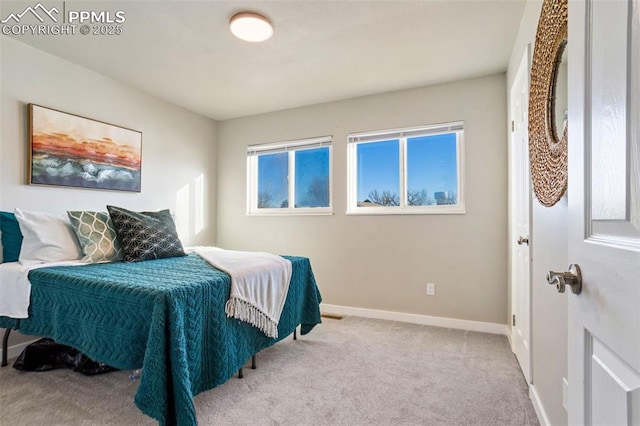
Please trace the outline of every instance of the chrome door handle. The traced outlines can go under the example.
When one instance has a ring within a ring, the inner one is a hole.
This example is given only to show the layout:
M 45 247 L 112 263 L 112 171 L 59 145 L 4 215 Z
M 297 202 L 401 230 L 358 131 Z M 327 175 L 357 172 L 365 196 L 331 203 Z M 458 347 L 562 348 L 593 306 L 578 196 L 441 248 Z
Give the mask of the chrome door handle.
M 572 294 L 580 294 L 582 287 L 582 279 L 580 266 L 576 264 L 571 264 L 568 272 L 561 272 L 547 271 L 547 280 L 550 285 L 556 285 L 557 291 L 564 294 L 566 285 L 571 286 Z
M 518 245 L 520 245 L 524 244 L 529 245 L 529 241 L 528 237 L 525 237 L 519 236 L 517 242 Z

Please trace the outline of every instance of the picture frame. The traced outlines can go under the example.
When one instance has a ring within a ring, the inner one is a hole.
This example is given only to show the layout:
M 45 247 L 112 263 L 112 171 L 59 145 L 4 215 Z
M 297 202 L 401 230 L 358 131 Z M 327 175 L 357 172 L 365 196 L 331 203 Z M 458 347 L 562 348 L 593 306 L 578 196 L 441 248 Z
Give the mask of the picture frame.
M 28 107 L 29 127 L 28 170 L 28 184 L 33 185 L 50 185 L 54 186 L 136 192 L 141 192 L 142 138 L 142 132 L 97 120 L 30 103 Z

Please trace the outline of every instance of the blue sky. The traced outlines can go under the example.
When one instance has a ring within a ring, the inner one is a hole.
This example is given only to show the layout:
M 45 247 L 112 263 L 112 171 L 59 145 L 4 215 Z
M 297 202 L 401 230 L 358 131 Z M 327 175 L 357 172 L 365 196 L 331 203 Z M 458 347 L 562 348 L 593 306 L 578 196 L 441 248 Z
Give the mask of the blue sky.
M 288 182 L 287 178 L 288 172 L 288 152 L 268 154 L 258 156 L 258 193 L 269 192 L 272 196 L 272 203 L 267 207 L 280 207 L 281 202 L 288 198 Z
M 272 201 L 269 207 L 281 207 L 282 202 L 288 199 L 288 152 L 277 153 L 258 156 L 258 193 L 269 192 L 272 196 Z M 315 179 L 329 178 L 329 147 L 301 150 L 295 151 L 295 162 L 296 202 L 299 204 L 307 201 L 307 191 Z
M 388 191 L 398 194 L 400 190 L 399 169 L 399 140 L 388 140 L 390 141 L 374 142 L 357 145 L 358 189 L 358 193 L 357 197 L 358 201 L 363 201 L 367 198 L 369 193 L 375 189 L 379 192 Z
M 448 134 L 410 138 L 407 142 L 407 181 L 409 190 L 418 190 L 426 189 L 432 198 L 435 192 L 457 192 L 457 173 L 456 134 Z M 399 160 L 399 140 L 390 140 L 389 141 L 375 142 L 358 145 L 357 153 L 358 169 L 358 201 L 364 201 L 370 192 L 376 189 L 380 192 L 388 190 L 398 194 L 400 189 Z
M 432 197 L 434 192 L 452 192 L 457 193 L 457 171 L 456 134 L 444 134 L 443 135 L 427 136 L 409 139 L 407 143 L 408 155 L 407 175 L 408 189 L 413 190 L 427 189 Z
M 329 147 L 313 149 L 295 151 L 296 171 L 295 169 L 296 179 L 296 192 L 295 196 L 297 205 L 301 207 L 301 203 L 307 203 L 308 199 L 307 192 L 310 186 L 317 180 L 325 181 L 328 186 L 329 170 Z M 304 205 L 304 207 L 312 207 L 309 205 Z M 325 206 L 328 206 L 328 198 Z
M 457 193 L 457 172 L 456 133 L 409 138 L 407 142 L 407 174 L 408 190 L 416 191 L 427 190 L 429 197 L 434 198 L 434 192 L 444 192 Z M 400 141 L 396 139 L 384 141 L 358 144 L 357 149 L 358 181 L 357 196 L 358 201 L 364 201 L 373 190 L 390 191 L 396 194 L 400 194 Z M 288 152 L 265 154 L 258 156 L 258 193 L 268 192 L 272 195 L 269 207 L 281 207 L 282 202 L 288 199 Z M 329 176 L 329 149 L 325 147 L 313 149 L 296 151 L 296 198 L 298 203 L 304 203 L 308 189 L 314 180 Z

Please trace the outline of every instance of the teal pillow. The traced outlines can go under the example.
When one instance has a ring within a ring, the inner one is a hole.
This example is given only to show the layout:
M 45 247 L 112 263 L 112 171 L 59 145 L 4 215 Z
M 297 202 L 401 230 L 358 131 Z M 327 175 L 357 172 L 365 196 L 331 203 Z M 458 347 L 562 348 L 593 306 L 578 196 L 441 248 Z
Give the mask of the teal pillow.
M 1 238 L 3 250 L 3 263 L 18 261 L 23 238 L 19 225 L 14 213 L 10 212 L 4 212 L 0 212 L 0 224 Z

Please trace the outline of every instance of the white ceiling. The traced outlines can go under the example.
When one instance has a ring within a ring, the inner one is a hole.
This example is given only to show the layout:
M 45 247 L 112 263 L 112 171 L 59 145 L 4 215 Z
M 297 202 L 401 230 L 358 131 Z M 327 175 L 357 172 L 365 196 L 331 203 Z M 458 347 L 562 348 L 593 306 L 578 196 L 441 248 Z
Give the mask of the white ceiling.
M 525 0 L 320 1 L 140 1 L 66 2 L 66 8 L 93 10 L 125 11 L 126 19 L 121 36 L 76 35 L 72 36 L 19 36 L 15 38 L 35 47 L 141 89 L 163 99 L 209 117 L 220 120 L 336 100 L 481 76 L 505 71 L 525 5 Z M 228 20 L 233 14 L 243 10 L 259 11 L 273 20 L 275 31 L 273 38 L 265 43 L 254 44 L 235 39 L 228 30 Z M 4 4 L 1 15 L 14 11 L 19 12 L 17 4 L 33 4 L 33 2 Z

